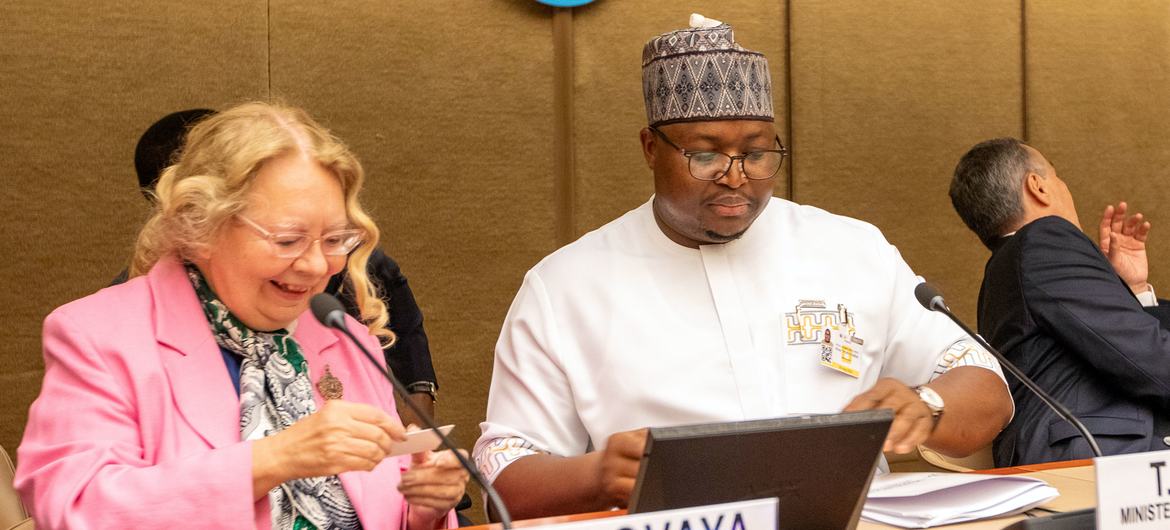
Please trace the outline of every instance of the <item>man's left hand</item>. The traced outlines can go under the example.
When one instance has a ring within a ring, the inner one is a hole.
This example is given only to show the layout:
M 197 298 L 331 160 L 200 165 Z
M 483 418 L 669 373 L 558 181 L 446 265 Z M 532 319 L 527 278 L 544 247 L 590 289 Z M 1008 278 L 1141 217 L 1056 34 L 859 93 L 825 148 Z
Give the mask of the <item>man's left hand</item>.
M 1123 201 L 1116 206 L 1108 205 L 1104 210 L 1099 227 L 1099 248 L 1108 259 L 1117 273 L 1127 284 L 1134 293 L 1140 293 L 1148 290 L 1148 261 L 1146 251 L 1146 242 L 1151 226 L 1150 222 L 1145 222 L 1141 213 L 1127 215 L 1128 205 Z
M 913 451 L 917 445 L 923 444 L 932 434 L 934 423 L 930 408 L 921 400 L 915 391 L 903 383 L 893 378 L 881 378 L 872 388 L 857 396 L 844 408 L 845 412 L 887 408 L 894 410 L 895 416 L 882 450 L 903 454 Z

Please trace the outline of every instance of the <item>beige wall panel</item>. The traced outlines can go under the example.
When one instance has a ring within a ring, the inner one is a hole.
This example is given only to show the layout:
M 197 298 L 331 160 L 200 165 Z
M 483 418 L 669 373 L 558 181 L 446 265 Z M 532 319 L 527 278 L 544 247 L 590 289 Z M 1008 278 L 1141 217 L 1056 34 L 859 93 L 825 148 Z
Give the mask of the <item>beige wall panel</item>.
M 1026 19 L 1028 141 L 1048 157 L 1075 196 L 1081 225 L 1096 242 L 1096 225 L 1106 204 L 1126 199 L 1154 223 L 1150 248 L 1151 281 L 1158 286 L 1170 284 L 1170 263 L 1166 263 L 1170 238 L 1165 205 L 1170 202 L 1170 90 L 1170 5 L 1163 0 L 1088 3 L 1051 0 L 1028 0 Z
M 368 0 L 339 5 L 277 0 L 272 3 L 272 76 L 274 93 L 308 109 L 355 149 L 369 173 L 364 199 L 384 233 L 382 247 L 401 264 L 422 308 L 441 389 L 438 414 L 443 422 L 456 423 L 455 438 L 464 447 L 472 447 L 483 419 L 495 345 L 504 316 L 526 270 L 555 248 L 552 167 L 552 71 L 551 10 L 529 2 L 431 2 Z
M 955 3 L 920 0 L 859 0 L 843 2 L 794 1 L 791 6 L 794 187 L 795 200 L 876 224 L 916 272 L 934 282 L 947 294 L 951 306 L 973 321 L 977 295 L 987 252 L 954 213 L 947 194 L 951 172 L 963 152 L 977 141 L 996 136 L 1021 134 L 1022 119 L 1020 13 L 1018 0 Z
M 0 132 L 0 206 L 7 229 L 0 230 L 0 246 L 9 258 L 0 271 L 6 332 L 0 344 L 0 401 L 8 405 L 0 411 L 0 444 L 14 452 L 24 426 L 27 408 L 39 390 L 43 368 L 40 347 L 41 320 L 55 307 L 104 287 L 124 265 L 148 206 L 138 191 L 133 165 L 133 150 L 141 132 L 164 113 L 197 106 L 221 106 L 229 101 L 265 96 L 267 89 L 264 1 L 149 2 L 108 1 L 12 0 L 0 4 Z
M 733 25 L 737 42 L 747 48 L 764 53 L 769 59 L 778 133 L 786 143 L 786 25 L 783 1 L 762 2 L 755 0 L 712 0 L 681 3 L 667 3 L 651 0 L 601 0 L 574 10 L 575 50 L 575 91 L 576 227 L 578 235 L 598 227 L 646 201 L 653 192 L 652 176 L 642 155 L 638 136 L 641 129 L 647 125 L 641 83 L 641 57 L 643 45 L 653 36 L 687 26 L 690 13 L 697 12 Z M 788 163 L 777 179 L 776 195 L 784 195 L 787 185 Z

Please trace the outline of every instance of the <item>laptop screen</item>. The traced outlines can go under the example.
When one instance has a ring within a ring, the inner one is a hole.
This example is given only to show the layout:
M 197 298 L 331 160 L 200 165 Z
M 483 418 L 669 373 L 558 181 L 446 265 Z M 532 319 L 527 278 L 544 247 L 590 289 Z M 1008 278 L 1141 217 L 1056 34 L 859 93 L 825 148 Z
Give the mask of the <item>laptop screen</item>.
M 892 410 L 882 410 L 659 428 L 651 428 L 629 507 L 631 514 L 734 501 L 771 497 L 779 498 L 779 528 L 853 528 L 857 524 L 866 491 L 881 453 L 881 448 L 893 418 Z

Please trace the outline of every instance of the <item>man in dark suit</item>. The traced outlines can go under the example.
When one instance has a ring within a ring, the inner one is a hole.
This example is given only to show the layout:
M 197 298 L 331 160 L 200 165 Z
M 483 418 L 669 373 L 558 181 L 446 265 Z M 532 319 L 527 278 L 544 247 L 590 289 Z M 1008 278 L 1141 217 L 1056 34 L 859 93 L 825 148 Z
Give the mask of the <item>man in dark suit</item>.
M 1017 140 L 1008 138 L 981 142 L 964 155 L 957 166 L 950 188 L 951 202 L 967 226 L 992 250 L 979 296 L 978 327 L 980 334 L 1082 421 L 1093 434 L 1105 454 L 1121 454 L 1170 448 L 1170 333 L 1159 323 L 1157 300 L 1149 283 L 1145 244 L 1151 225 L 1139 214 L 1128 215 L 1126 202 L 1106 208 L 1100 226 L 1100 244 L 1094 244 L 1080 229 L 1072 195 L 1049 162 L 1039 152 Z M 1011 392 L 1016 405 L 1015 417 L 993 443 L 995 463 L 1003 466 L 1092 457 L 1089 447 L 1076 431 L 1009 374 Z

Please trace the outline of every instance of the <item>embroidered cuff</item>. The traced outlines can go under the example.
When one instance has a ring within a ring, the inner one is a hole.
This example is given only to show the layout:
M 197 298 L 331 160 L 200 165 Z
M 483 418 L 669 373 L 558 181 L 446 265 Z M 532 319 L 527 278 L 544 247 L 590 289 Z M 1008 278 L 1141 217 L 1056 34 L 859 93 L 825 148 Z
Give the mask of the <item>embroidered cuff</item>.
M 501 437 L 478 443 L 475 448 L 473 457 L 480 472 L 489 483 L 494 482 L 499 473 L 510 464 L 523 457 L 535 454 L 544 454 L 545 452 L 536 448 L 533 443 L 523 438 L 513 436 L 511 437 Z
M 999 372 L 999 364 L 994 357 L 976 344 L 965 339 L 960 339 L 949 346 L 941 355 L 935 370 L 930 379 L 932 381 L 943 373 L 960 366 L 976 366 Z

